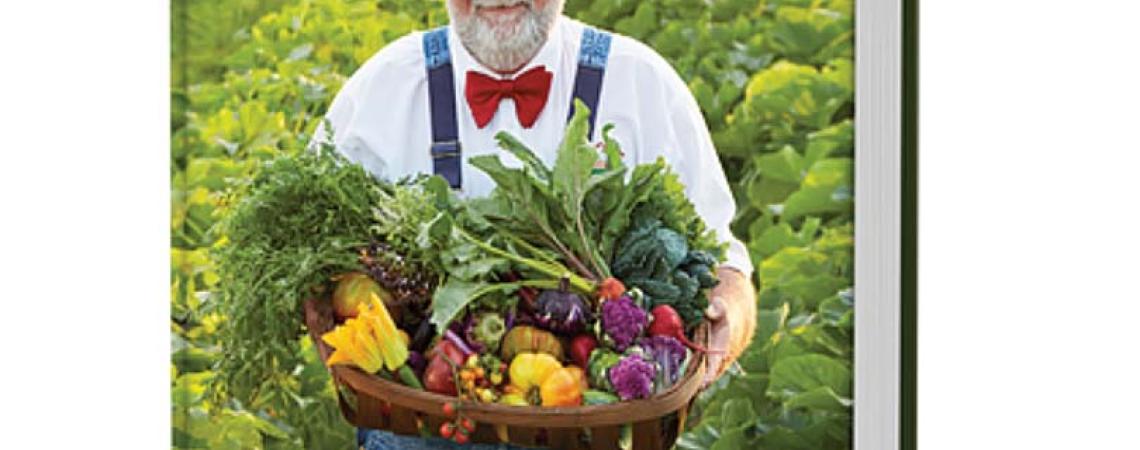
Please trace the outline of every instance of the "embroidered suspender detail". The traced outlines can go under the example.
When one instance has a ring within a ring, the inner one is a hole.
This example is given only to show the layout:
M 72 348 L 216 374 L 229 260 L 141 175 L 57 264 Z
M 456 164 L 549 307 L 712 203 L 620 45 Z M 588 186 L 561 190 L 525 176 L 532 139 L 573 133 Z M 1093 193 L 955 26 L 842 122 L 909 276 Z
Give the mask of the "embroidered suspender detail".
M 571 101 L 575 98 L 581 99 L 590 110 L 589 125 L 589 138 L 593 139 L 601 88 L 612 39 L 612 34 L 588 26 L 583 29 L 578 60 L 578 65 Z M 568 120 L 574 116 L 574 107 L 572 102 L 570 107 Z
M 462 183 L 461 170 L 462 156 L 458 135 L 453 72 L 447 37 L 447 26 L 423 33 L 423 48 L 427 73 L 431 124 L 432 142 L 430 150 L 433 161 L 433 172 L 443 177 L 453 189 L 460 189 Z

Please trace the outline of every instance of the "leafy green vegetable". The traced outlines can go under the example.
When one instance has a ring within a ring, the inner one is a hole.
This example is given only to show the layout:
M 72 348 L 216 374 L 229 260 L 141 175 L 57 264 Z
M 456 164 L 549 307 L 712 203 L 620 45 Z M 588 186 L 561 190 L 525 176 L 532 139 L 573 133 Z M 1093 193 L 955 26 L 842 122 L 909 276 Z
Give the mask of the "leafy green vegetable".
M 648 308 L 661 304 L 669 305 L 680 314 L 687 327 L 693 327 L 700 322 L 708 305 L 706 290 L 716 285 L 717 280 L 712 271 L 720 259 L 706 251 L 692 249 L 685 236 L 665 225 L 657 219 L 639 219 L 634 226 L 622 239 L 617 249 L 613 267 L 614 274 L 629 287 L 639 288 L 644 294 Z M 698 225 L 704 226 L 698 219 Z
M 599 188 L 612 189 L 620 183 L 625 167 L 610 166 L 600 171 L 593 169 L 599 155 L 587 141 L 589 110 L 577 99 L 575 113 L 568 125 L 553 168 L 547 168 L 533 152 L 510 135 L 501 132 L 496 137 L 501 147 L 515 155 L 525 165 L 517 169 L 504 166 L 498 155 L 482 155 L 470 158 L 470 163 L 490 176 L 497 184 L 490 201 L 482 203 L 482 213 L 498 227 L 524 241 L 537 243 L 540 247 L 559 254 L 577 274 L 592 283 L 611 275 L 605 259 L 597 217 L 589 215 L 587 199 Z M 621 159 L 610 156 L 610 163 Z

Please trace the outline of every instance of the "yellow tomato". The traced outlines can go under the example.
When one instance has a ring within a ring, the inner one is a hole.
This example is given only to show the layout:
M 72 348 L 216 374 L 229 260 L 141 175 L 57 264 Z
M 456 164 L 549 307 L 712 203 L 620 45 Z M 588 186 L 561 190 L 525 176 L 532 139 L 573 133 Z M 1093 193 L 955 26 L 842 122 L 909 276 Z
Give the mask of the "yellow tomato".
M 543 406 L 573 406 L 580 405 L 582 401 L 581 369 L 569 368 L 559 368 L 549 375 L 541 384 L 540 391 Z
M 562 368 L 561 363 L 551 355 L 543 353 L 535 353 L 523 352 L 515 356 L 509 368 L 510 384 L 516 387 L 519 392 L 525 393 L 540 386 L 547 377 L 556 370 Z

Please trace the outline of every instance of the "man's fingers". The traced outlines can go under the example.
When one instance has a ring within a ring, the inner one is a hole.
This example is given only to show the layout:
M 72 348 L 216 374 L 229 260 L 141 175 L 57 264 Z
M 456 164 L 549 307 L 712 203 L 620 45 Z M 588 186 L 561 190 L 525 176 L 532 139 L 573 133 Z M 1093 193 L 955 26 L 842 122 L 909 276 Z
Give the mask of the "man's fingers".
M 725 313 L 724 300 L 720 297 L 713 297 L 710 301 L 708 306 L 706 309 L 705 314 L 708 320 L 715 322 L 718 321 L 724 317 Z
M 710 354 L 712 353 L 706 355 L 707 359 L 707 363 L 706 372 L 704 376 L 704 380 L 702 382 L 702 389 L 708 387 L 717 377 L 720 371 L 720 367 L 723 360 L 723 356 L 716 354 Z
M 709 343 L 708 348 L 713 351 L 705 354 L 706 360 L 706 372 L 702 384 L 702 388 L 707 386 L 717 378 L 721 371 L 728 349 L 730 330 L 730 324 L 725 320 L 726 312 L 724 301 L 721 297 L 715 297 L 710 300 L 709 305 L 706 309 L 706 317 L 712 323 L 709 332 Z

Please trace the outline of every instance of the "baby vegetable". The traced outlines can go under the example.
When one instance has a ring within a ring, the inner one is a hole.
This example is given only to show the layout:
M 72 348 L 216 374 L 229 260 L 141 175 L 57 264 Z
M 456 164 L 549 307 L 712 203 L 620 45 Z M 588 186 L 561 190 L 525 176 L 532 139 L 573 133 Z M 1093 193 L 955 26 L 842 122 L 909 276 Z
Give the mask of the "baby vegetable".
M 498 348 L 501 340 L 506 331 L 506 325 L 504 320 L 500 314 L 492 312 L 486 312 L 475 316 L 470 336 L 468 336 L 468 340 L 477 343 L 487 351 L 493 351 Z
M 653 382 L 656 372 L 655 367 L 638 355 L 630 355 L 623 358 L 609 370 L 609 379 L 616 393 L 624 401 L 640 398 L 648 398 L 653 392 Z
M 405 363 L 408 355 L 406 346 L 399 335 L 398 330 L 378 296 L 370 293 L 371 304 L 358 310 L 358 316 L 322 336 L 322 340 L 336 349 L 329 359 L 329 365 L 350 361 L 367 372 L 373 373 L 379 370 L 382 365 L 393 371 Z
M 673 308 L 668 305 L 658 305 L 651 310 L 653 320 L 649 327 L 649 334 L 653 336 L 667 336 L 675 338 L 693 350 L 701 352 L 708 353 L 709 350 L 694 343 L 687 339 L 684 334 L 684 325 L 680 316 Z
M 503 395 L 499 400 L 498 403 L 503 404 L 515 406 L 529 406 L 529 404 L 524 396 L 520 393 L 511 393 Z
M 576 336 L 571 340 L 570 347 L 571 360 L 577 365 L 581 367 L 587 367 L 590 354 L 597 346 L 597 341 L 591 334 L 581 334 Z
M 464 354 L 454 343 L 448 340 L 441 340 L 429 353 L 430 361 L 423 375 L 425 388 L 429 391 L 454 396 L 458 393 L 455 381 L 455 374 L 458 366 L 464 362 Z
M 554 370 L 540 385 L 541 406 L 576 406 L 582 404 L 582 392 L 586 389 L 583 385 L 584 377 L 580 369 L 573 367 L 565 367 Z
M 525 393 L 539 386 L 553 371 L 562 367 L 558 360 L 548 354 L 523 352 L 519 354 L 513 359 L 509 369 L 510 382 L 512 386 L 520 392 Z
M 590 356 L 587 368 L 589 383 L 595 387 L 608 390 L 612 390 L 612 386 L 609 380 L 608 371 L 621 360 L 621 356 L 611 351 L 599 348 L 592 352 Z
M 570 334 L 583 330 L 586 321 L 590 321 L 592 315 L 588 306 L 581 296 L 570 291 L 567 278 L 563 278 L 560 282 L 560 287 L 556 290 L 547 290 L 542 292 L 537 299 L 536 319 L 541 326 L 557 333 Z
M 613 300 L 625 293 L 625 287 L 621 281 L 613 277 L 609 277 L 599 283 L 598 292 L 598 297 L 603 300 Z
M 618 397 L 608 392 L 597 390 L 587 390 L 583 392 L 583 404 L 588 405 L 601 405 L 614 403 L 618 401 Z
M 561 361 L 565 356 L 561 342 L 550 332 L 533 327 L 520 325 L 513 328 L 503 338 L 501 346 L 501 356 L 504 361 L 512 361 L 516 355 L 522 352 L 539 352 L 548 354 Z
M 584 376 L 580 369 L 562 367 L 558 360 L 548 354 L 523 352 L 517 355 L 512 362 L 509 369 L 510 379 L 510 395 L 519 395 L 530 404 L 540 404 L 544 406 L 571 406 L 581 404 Z
M 671 386 L 678 381 L 681 375 L 681 367 L 687 355 L 687 350 L 678 340 L 670 336 L 657 335 L 639 340 L 639 346 L 644 350 L 657 366 L 657 373 L 655 384 L 659 392 Z
M 369 303 L 371 295 L 376 294 L 385 305 L 392 304 L 391 295 L 367 275 L 359 272 L 353 272 L 340 277 L 333 293 L 332 300 L 334 311 L 337 317 L 341 319 L 356 317 L 360 307 Z
M 605 334 L 610 340 L 614 348 L 619 351 L 623 351 L 632 344 L 637 337 L 641 334 L 648 322 L 648 317 L 644 311 L 634 303 L 629 296 L 624 295 L 616 299 L 604 302 L 602 306 L 602 328 Z
M 327 364 L 352 364 L 370 373 L 378 372 L 382 367 L 399 375 L 404 383 L 414 387 L 422 387 L 409 366 L 405 364 L 409 355 L 406 339 L 400 337 L 399 332 L 379 297 L 372 293 L 370 303 L 358 309 L 358 316 L 347 321 L 333 330 L 322 335 L 322 340 L 335 349 L 328 359 Z

